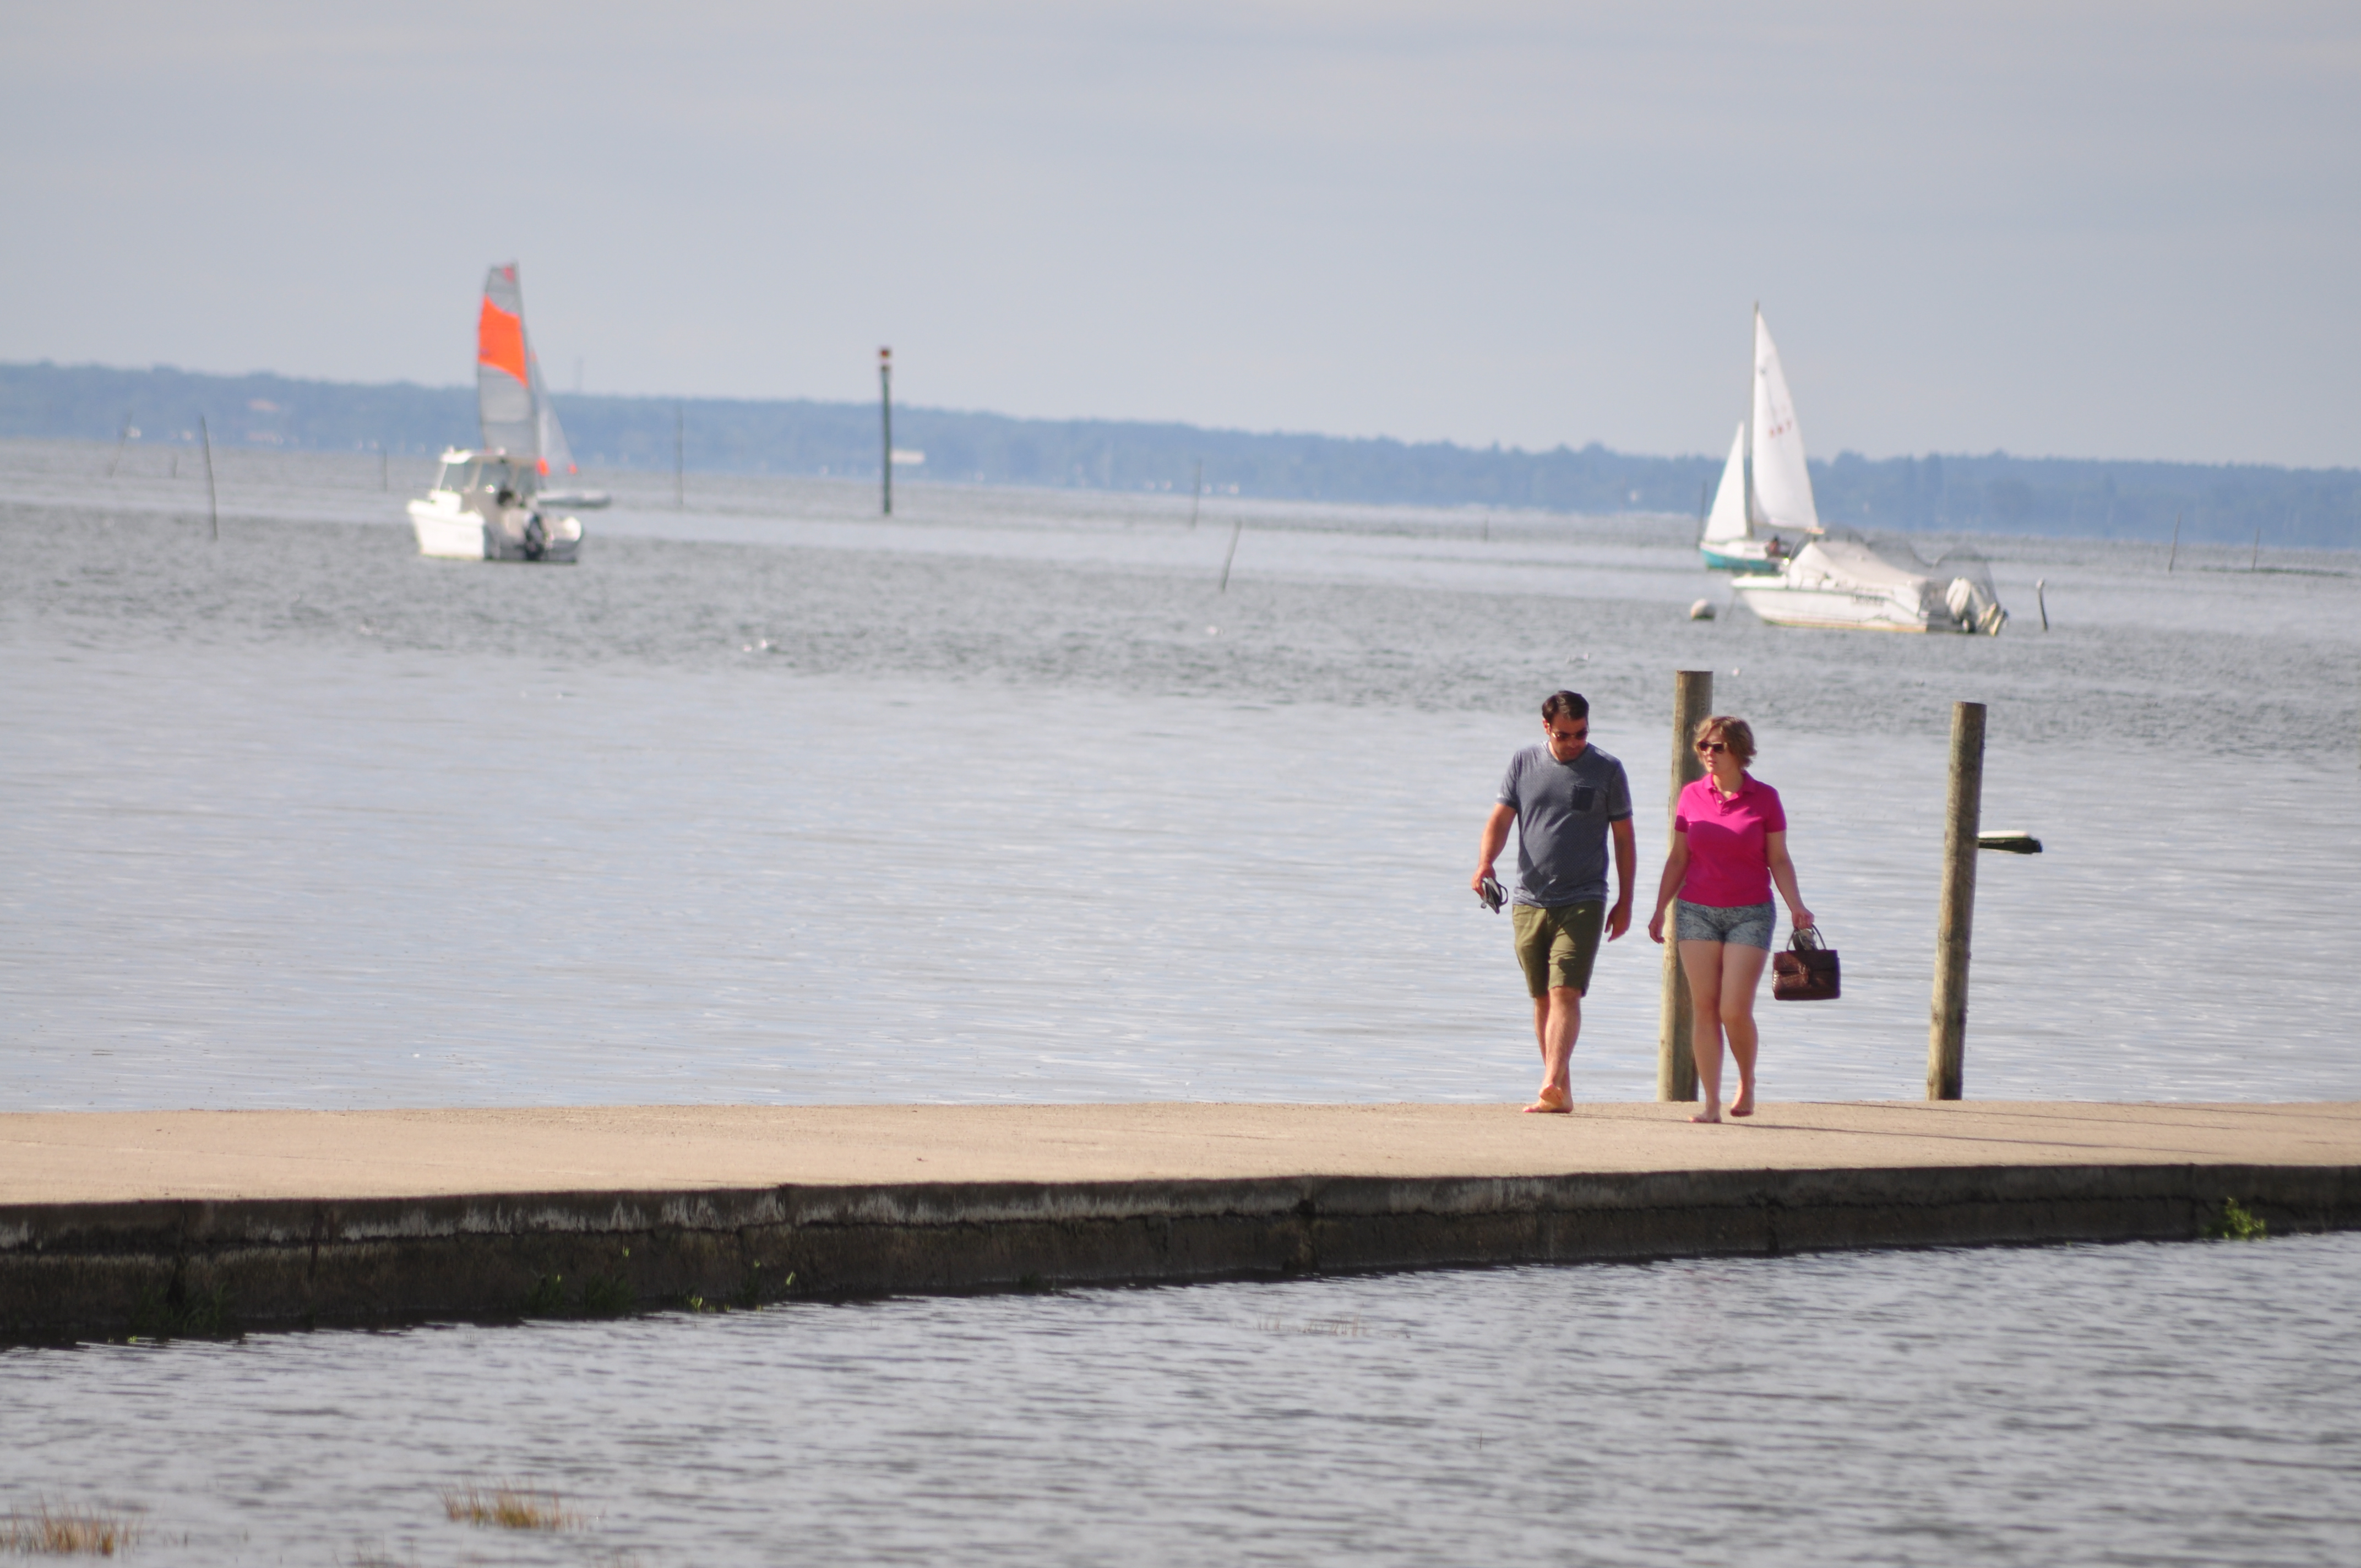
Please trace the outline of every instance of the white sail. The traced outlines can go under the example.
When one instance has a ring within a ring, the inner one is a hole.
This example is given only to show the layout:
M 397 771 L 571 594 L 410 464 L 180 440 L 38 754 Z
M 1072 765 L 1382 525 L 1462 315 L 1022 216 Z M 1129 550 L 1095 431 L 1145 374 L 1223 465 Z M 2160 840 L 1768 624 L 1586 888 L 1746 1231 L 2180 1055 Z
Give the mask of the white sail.
M 1776 350 L 1758 309 L 1755 315 L 1755 351 L 1752 411 L 1752 415 L 1754 520 L 1774 527 L 1821 532 L 1804 449 L 1791 396 Z
M 1745 447 L 1746 427 L 1742 422 L 1738 429 L 1705 525 L 1703 539 L 1708 543 L 1726 543 L 1751 537 L 1745 498 Z
M 526 352 L 536 426 L 539 476 L 545 478 L 555 475 L 574 475 L 577 470 L 540 369 L 537 355 L 532 351 L 528 334 Z

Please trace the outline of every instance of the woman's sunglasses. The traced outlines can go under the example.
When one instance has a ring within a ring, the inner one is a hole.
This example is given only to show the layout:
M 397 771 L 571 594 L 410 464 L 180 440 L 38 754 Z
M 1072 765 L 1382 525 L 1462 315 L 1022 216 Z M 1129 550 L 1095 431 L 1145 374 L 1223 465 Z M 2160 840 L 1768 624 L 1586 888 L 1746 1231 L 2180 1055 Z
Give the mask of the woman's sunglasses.
M 1728 747 L 1725 742 L 1718 740 L 1706 740 L 1696 743 L 1696 750 L 1699 752 L 1705 754 L 1719 753 L 1727 751 Z

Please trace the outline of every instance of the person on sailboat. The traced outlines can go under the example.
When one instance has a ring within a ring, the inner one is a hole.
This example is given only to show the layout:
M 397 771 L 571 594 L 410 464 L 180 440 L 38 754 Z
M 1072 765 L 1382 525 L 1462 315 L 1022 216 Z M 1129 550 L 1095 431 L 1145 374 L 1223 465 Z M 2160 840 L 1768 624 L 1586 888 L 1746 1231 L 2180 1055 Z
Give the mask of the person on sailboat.
M 1542 711 L 1546 743 L 1525 748 L 1512 758 L 1481 836 L 1479 861 L 1470 886 L 1496 910 L 1500 895 L 1492 870 L 1513 822 L 1519 832 L 1519 881 L 1512 916 L 1516 952 L 1532 1000 L 1534 1032 L 1543 1063 L 1543 1085 L 1528 1113 L 1565 1113 L 1570 1111 L 1570 1058 L 1581 1025 L 1581 1008 L 1603 931 L 1609 941 L 1623 936 L 1631 926 L 1636 852 L 1629 784 L 1620 762 L 1589 743 L 1589 707 L 1581 694 L 1561 690 L 1544 700 Z M 1608 845 L 1611 835 L 1618 896 L 1611 911 L 1606 906 Z
M 1703 1109 L 1691 1122 L 1721 1121 L 1720 1070 L 1724 1037 L 1740 1073 L 1739 1092 L 1728 1107 L 1730 1116 L 1746 1117 L 1754 1112 L 1758 1034 L 1752 1013 L 1754 995 L 1769 957 L 1775 927 L 1774 883 L 1797 930 L 1814 926 L 1813 914 L 1802 905 L 1786 842 L 1787 823 L 1778 792 L 1746 771 L 1756 751 L 1752 728 L 1741 718 L 1719 714 L 1700 721 L 1692 739 L 1708 774 L 1685 787 L 1676 806 L 1673 838 L 1648 930 L 1652 941 L 1664 943 L 1668 905 L 1675 909 L 1675 936 L 1693 1003 L 1692 1049 Z

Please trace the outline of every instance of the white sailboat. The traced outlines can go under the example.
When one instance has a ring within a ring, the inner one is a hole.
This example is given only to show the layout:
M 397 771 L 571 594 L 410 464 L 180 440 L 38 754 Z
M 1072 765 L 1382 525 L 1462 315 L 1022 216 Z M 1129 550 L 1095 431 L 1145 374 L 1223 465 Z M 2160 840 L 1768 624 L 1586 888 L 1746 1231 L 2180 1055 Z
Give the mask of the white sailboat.
M 1777 573 L 1793 552 L 1780 530 L 1814 536 L 1822 532 L 1793 402 L 1778 354 L 1757 306 L 1754 316 L 1752 379 L 1749 417 L 1737 433 L 1700 540 L 1700 552 L 1708 567 L 1746 574 Z
M 1751 450 L 1751 476 L 1737 476 L 1739 451 L 1734 445 L 1713 510 L 1719 518 L 1734 478 L 1743 486 L 1744 510 L 1729 509 L 1747 524 L 1743 532 L 1716 537 L 1711 518 L 1701 545 L 1708 565 L 1747 573 L 1732 587 L 1759 619 L 1780 626 L 1996 634 L 2008 619 L 1980 561 L 1948 558 L 1930 573 L 1883 556 L 1858 536 L 1828 534 L 1818 518 L 1798 422 L 1781 364 L 1758 305 L 1755 314 L 1754 387 L 1750 422 L 1740 433 Z M 1773 530 L 1799 531 L 1806 538 L 1790 551 Z
M 427 496 L 407 503 L 421 554 L 458 559 L 573 562 L 584 533 L 578 518 L 555 512 L 558 505 L 580 500 L 541 488 L 555 460 L 569 475 L 574 467 L 524 328 L 518 268 L 512 263 L 489 269 L 479 312 L 478 367 L 480 449 L 446 449 L 436 481 Z
M 1699 549 L 1708 568 L 1743 573 L 1768 573 L 1781 570 L 1786 553 L 1784 543 L 1776 535 L 1756 538 L 1750 521 L 1745 475 L 1747 424 L 1740 424 L 1703 529 Z

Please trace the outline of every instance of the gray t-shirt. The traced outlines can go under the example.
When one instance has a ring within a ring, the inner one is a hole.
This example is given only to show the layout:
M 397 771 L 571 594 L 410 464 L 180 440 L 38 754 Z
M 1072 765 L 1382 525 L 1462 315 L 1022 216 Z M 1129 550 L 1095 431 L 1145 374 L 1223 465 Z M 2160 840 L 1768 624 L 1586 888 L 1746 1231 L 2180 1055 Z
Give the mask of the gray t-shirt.
M 1519 882 L 1514 903 L 1547 908 L 1608 898 L 1609 824 L 1632 817 L 1628 784 L 1621 762 L 1593 744 L 1569 763 L 1557 761 L 1544 744 L 1519 751 L 1509 765 L 1497 799 L 1516 810 L 1519 831 Z

